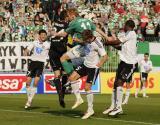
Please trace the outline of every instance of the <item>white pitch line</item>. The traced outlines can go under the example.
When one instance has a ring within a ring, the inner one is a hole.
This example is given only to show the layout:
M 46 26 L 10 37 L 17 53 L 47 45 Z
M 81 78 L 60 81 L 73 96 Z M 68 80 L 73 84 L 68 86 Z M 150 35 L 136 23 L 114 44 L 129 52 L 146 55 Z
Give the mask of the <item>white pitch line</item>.
M 138 124 L 143 125 L 141 124 L 146 125 L 160 125 L 160 124 L 146 122 L 142 122 L 138 121 L 140 122 L 136 121 L 122 120 L 114 119 L 100 118 L 96 117 L 91 117 L 91 119 L 98 120 L 108 121 L 119 122 L 127 123 Z M 10 110 L 4 109 L 0 109 L 0 111 L 9 112 L 14 112 L 15 114 L 15 112 L 19 113 L 34 114 L 47 115 L 52 117 L 53 115 L 48 114 L 50 113 L 35 112 L 24 111 Z M 62 117 L 66 117 L 68 116 L 64 116 Z M 77 115 L 75 114 L 74 114 L 72 115 Z
M 141 124 L 146 125 L 160 125 L 160 124 L 150 123 L 146 122 L 142 122 L 138 121 L 140 122 L 136 121 L 132 121 L 124 120 L 110 119 L 102 118 L 95 117 L 91 117 L 92 119 L 99 120 L 109 121 L 118 122 L 131 123 L 136 124 L 134 123 L 139 124 L 143 125 Z

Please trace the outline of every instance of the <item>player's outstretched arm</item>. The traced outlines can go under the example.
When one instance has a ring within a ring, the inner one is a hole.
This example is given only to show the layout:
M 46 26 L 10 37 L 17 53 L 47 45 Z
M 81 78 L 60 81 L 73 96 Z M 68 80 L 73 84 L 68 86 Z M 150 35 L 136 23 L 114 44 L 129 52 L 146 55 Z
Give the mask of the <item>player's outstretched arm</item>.
M 98 64 L 97 63 L 97 67 L 99 67 L 99 68 L 103 66 L 103 65 L 108 59 L 108 55 L 107 54 L 103 56 L 102 56 Z
M 121 43 L 121 41 L 117 38 L 114 36 L 109 36 L 106 34 L 100 29 L 96 27 L 96 31 L 103 36 L 106 40 L 106 45 L 117 45 Z

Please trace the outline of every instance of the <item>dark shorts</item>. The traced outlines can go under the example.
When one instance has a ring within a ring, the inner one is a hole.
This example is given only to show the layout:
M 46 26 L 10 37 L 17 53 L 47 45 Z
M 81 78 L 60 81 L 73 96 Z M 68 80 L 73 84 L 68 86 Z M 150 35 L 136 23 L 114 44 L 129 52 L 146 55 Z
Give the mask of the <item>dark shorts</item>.
M 132 80 L 133 75 L 130 77 L 129 78 L 126 82 L 128 84 L 129 84 L 133 81 Z
M 142 80 L 146 81 L 148 77 L 148 73 L 141 72 L 140 75 L 141 82 Z
M 87 76 L 86 84 L 87 83 L 95 84 L 95 82 L 99 73 L 99 69 L 97 68 L 89 68 L 84 65 L 80 65 L 82 66 L 78 66 L 75 70 L 81 77 L 86 76 Z
M 35 77 L 40 77 L 42 75 L 44 67 L 44 62 L 35 61 L 31 61 L 31 63 L 29 65 L 27 73 L 27 76 L 30 77 L 34 78 Z
M 135 71 L 136 71 L 138 67 L 138 63 L 134 64 L 128 64 L 122 61 L 121 61 L 118 66 L 118 68 L 116 74 L 116 78 L 114 79 L 119 80 L 120 80 L 124 82 L 130 82 L 132 80 L 132 76 Z

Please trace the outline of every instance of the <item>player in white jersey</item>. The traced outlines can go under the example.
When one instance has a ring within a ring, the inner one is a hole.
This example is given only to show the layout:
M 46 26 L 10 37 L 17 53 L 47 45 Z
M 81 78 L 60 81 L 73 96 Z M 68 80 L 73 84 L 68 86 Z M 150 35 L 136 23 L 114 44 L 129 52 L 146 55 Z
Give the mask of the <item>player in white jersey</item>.
M 91 89 L 92 83 L 93 85 L 99 72 L 99 68 L 105 63 L 108 57 L 106 53 L 102 43 L 97 39 L 96 38 L 93 34 L 91 30 L 84 30 L 82 34 L 82 37 L 85 42 L 86 40 L 87 45 L 85 47 L 85 58 L 84 63 L 80 66 L 77 67 L 73 73 L 69 76 L 69 80 L 72 85 L 74 85 L 74 82 L 81 77 L 86 76 L 87 76 L 87 80 L 85 85 L 85 89 L 87 97 L 88 107 L 87 111 L 83 117 L 82 118 L 82 119 L 86 119 L 93 115 L 94 114 L 93 105 L 93 94 Z M 79 88 L 80 87 L 76 88 L 77 93 L 75 94 L 76 98 L 79 98 L 80 96 Z M 74 86 L 73 88 L 75 89 Z
M 143 96 L 144 98 L 149 96 L 146 95 L 146 91 L 145 87 L 146 89 L 146 84 L 148 76 L 148 74 L 152 69 L 152 63 L 150 59 L 149 61 L 149 54 L 147 53 L 144 54 L 144 59 L 141 61 L 139 65 L 140 65 L 140 75 L 141 85 L 140 90 L 144 91 L 143 92 Z M 138 96 L 139 89 L 138 87 L 135 93 L 135 98 L 139 97 Z
M 113 37 L 110 37 L 106 36 L 107 42 L 107 44 L 112 45 L 117 45 L 121 46 L 121 51 L 119 51 L 120 61 L 116 74 L 112 96 L 111 100 L 112 100 L 111 106 L 104 111 L 103 114 L 109 114 L 110 116 L 114 116 L 123 112 L 122 107 L 123 89 L 123 84 L 129 80 L 132 76 L 135 70 L 138 65 L 137 56 L 137 38 L 136 34 L 134 30 L 135 25 L 134 21 L 130 20 L 127 20 L 124 27 L 125 33 L 125 34 L 117 38 Z
M 24 55 L 28 55 L 31 50 L 33 49 L 33 55 L 31 56 L 31 60 L 32 60 L 30 64 L 29 65 L 27 73 L 26 89 L 27 93 L 27 101 L 25 105 L 25 109 L 27 109 L 32 106 L 31 105 L 33 99 L 36 92 L 37 86 L 41 76 L 44 68 L 44 64 L 46 61 L 46 57 L 48 56 L 48 52 L 50 47 L 50 43 L 46 41 L 47 37 L 47 32 L 44 30 L 40 30 L 39 33 L 39 38 L 38 40 L 33 42 L 34 43 L 30 43 L 33 44 L 25 50 Z M 33 79 L 34 77 L 34 80 L 33 87 L 30 86 Z

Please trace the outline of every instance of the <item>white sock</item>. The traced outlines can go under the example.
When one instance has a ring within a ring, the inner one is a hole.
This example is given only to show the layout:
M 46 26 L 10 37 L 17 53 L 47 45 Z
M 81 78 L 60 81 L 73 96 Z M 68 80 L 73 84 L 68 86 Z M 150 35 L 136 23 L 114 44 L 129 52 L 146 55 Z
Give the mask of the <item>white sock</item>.
M 86 92 L 87 96 L 86 94 L 88 105 L 88 111 L 87 109 L 88 112 L 93 110 L 93 100 L 94 100 L 92 91 L 90 91 Z
M 73 92 L 76 97 L 76 100 L 82 99 L 81 94 L 80 96 L 79 84 L 74 82 L 75 83 L 71 83 L 71 85 Z
M 31 92 L 31 88 L 30 87 L 26 87 L 26 90 L 27 96 L 28 98 Z
M 31 92 L 29 100 L 31 103 L 36 93 L 37 89 L 37 87 L 33 87 L 31 88 Z
M 146 90 L 145 86 L 142 87 L 143 97 L 147 96 L 146 95 Z
M 118 88 L 117 86 L 117 107 L 122 107 L 122 103 L 123 95 L 123 89 L 120 85 Z
M 110 108 L 115 108 L 116 106 L 116 91 L 117 90 L 113 89 L 111 99 L 111 104 Z
M 139 88 L 137 88 L 135 92 L 135 97 L 137 97 L 139 92 Z
M 129 98 L 130 94 L 130 89 L 127 89 L 125 95 L 124 103 L 128 103 Z

